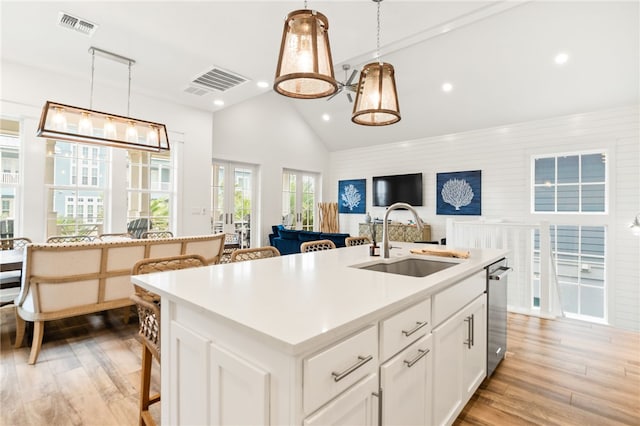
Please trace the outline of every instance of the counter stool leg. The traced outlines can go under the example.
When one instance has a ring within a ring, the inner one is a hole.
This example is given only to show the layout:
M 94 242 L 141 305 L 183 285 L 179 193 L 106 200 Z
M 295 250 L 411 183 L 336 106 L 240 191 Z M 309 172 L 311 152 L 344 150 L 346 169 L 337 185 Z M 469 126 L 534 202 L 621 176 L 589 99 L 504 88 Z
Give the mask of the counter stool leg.
M 149 406 L 154 403 L 160 401 L 160 395 L 158 394 L 150 397 L 150 385 L 152 362 L 153 358 L 152 354 L 146 345 L 142 344 L 142 367 L 141 374 L 140 397 L 140 411 L 139 426 L 155 426 L 156 424 L 149 411 Z

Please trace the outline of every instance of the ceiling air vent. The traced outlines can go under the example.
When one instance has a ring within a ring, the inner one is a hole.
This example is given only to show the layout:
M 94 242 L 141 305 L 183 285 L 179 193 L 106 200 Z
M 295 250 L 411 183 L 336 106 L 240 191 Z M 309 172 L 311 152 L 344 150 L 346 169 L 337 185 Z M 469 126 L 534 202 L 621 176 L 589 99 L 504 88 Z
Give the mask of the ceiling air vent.
M 246 82 L 248 79 L 229 71 L 228 71 L 216 67 L 196 78 L 191 83 L 211 90 L 225 91 Z
M 211 92 L 212 91 L 202 89 L 202 88 L 197 87 L 193 86 L 189 86 L 183 91 L 197 96 L 202 96 Z
M 64 12 L 59 12 L 58 17 L 58 24 L 64 28 L 71 29 L 86 35 L 92 36 L 96 29 L 97 29 L 98 25 L 77 17 Z

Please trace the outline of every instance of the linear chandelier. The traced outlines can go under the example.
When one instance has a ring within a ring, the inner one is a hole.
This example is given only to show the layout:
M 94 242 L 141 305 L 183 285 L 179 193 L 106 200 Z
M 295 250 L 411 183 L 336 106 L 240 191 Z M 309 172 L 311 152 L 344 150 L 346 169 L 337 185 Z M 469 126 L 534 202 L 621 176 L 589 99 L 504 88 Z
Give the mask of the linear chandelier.
M 129 117 L 131 85 L 131 67 L 136 61 L 95 47 L 91 47 L 89 51 L 92 56 L 90 103 L 89 109 L 48 101 L 44 105 L 37 132 L 37 136 L 53 139 L 123 148 L 157 152 L 170 149 L 166 126 L 163 124 Z M 127 64 L 129 69 L 127 117 L 119 115 L 92 110 L 95 60 L 96 53 L 115 61 Z

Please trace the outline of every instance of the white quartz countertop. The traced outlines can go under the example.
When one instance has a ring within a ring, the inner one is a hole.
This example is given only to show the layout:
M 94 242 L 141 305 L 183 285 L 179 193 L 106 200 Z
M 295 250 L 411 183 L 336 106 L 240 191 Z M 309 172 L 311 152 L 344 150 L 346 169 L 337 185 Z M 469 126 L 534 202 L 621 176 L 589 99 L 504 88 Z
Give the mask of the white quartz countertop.
M 246 332 L 253 333 L 288 352 L 297 354 L 321 343 L 351 332 L 386 315 L 420 300 L 480 270 L 485 266 L 506 256 L 507 250 L 487 249 L 471 249 L 469 258 L 465 260 L 410 254 L 409 248 L 425 248 L 425 244 L 398 243 L 393 241 L 390 262 L 408 256 L 447 262 L 457 262 L 455 266 L 422 278 L 360 269 L 351 266 L 383 261 L 382 257 L 369 257 L 369 246 L 358 246 L 312 253 L 288 255 L 280 257 L 143 275 L 132 276 L 132 282 L 161 295 L 163 301 L 168 299 L 179 304 L 185 304 L 230 322 Z

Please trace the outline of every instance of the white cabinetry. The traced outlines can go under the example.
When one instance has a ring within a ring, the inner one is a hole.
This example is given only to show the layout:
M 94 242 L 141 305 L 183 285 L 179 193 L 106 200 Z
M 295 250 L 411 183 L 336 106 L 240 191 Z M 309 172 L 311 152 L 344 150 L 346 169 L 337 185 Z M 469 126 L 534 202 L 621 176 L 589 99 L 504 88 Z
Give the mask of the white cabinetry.
M 216 345 L 208 339 L 172 320 L 169 345 L 171 356 L 162 360 L 172 363 L 170 378 L 169 397 L 162 400 L 175 401 L 170 413 L 170 424 L 179 425 L 201 424 L 244 425 L 269 424 L 269 374 L 238 356 Z
M 433 330 L 434 346 L 434 386 L 433 425 L 449 425 L 453 422 L 473 393 L 485 377 L 486 363 L 486 295 L 482 294 L 447 320 Z
M 343 425 L 354 425 L 371 426 L 378 425 L 378 414 L 379 410 L 378 391 L 378 375 L 372 374 L 339 396 L 315 413 L 304 420 L 304 425 L 308 426 Z
M 428 334 L 382 365 L 380 369 L 380 385 L 382 393 L 382 425 L 429 425 L 431 417 L 432 361 L 432 337 Z

